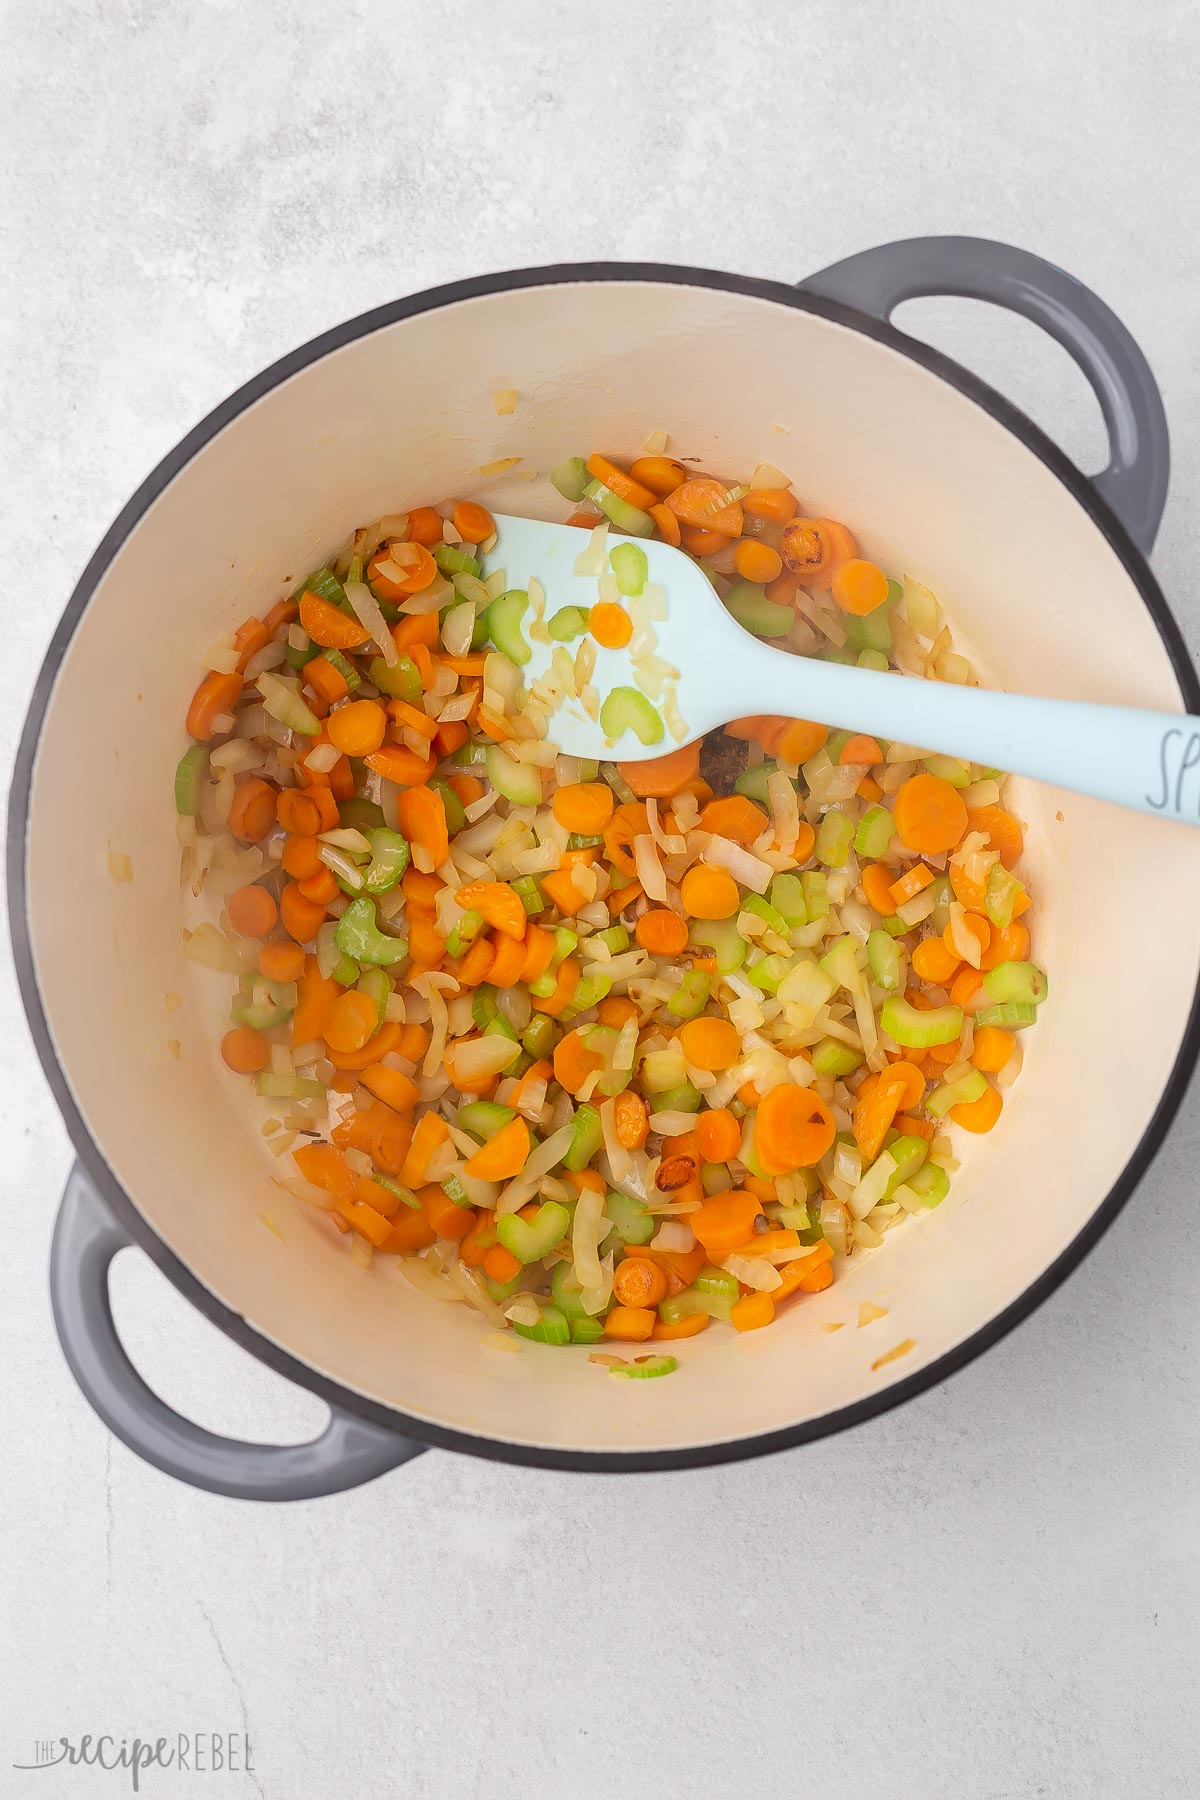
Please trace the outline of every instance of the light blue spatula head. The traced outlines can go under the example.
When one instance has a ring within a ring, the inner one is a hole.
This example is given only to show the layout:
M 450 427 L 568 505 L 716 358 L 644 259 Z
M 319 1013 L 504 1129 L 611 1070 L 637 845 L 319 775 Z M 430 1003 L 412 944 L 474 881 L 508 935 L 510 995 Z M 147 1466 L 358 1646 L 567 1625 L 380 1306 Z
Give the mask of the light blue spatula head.
M 607 534 L 603 567 L 618 544 L 636 544 L 646 557 L 648 583 L 665 597 L 665 617 L 651 621 L 655 641 L 614 651 L 596 646 L 592 680 L 599 719 L 590 718 L 582 699 L 570 697 L 549 716 L 548 736 L 564 753 L 585 759 L 635 761 L 658 757 L 734 718 L 762 714 L 808 719 L 1025 775 L 1179 822 L 1200 824 L 1200 719 L 1139 709 L 1008 694 L 885 673 L 786 653 L 751 635 L 731 617 L 703 570 L 684 553 L 661 542 Z M 578 574 L 577 560 L 590 544 L 585 530 L 510 516 L 497 516 L 498 541 L 484 564 L 487 574 L 504 569 L 507 589 L 528 589 L 532 579 L 545 590 L 545 621 L 567 606 L 586 613 L 599 601 L 598 570 Z M 632 723 L 606 733 L 603 702 L 617 689 L 639 693 L 639 663 L 646 653 L 669 666 L 662 698 L 626 709 Z M 527 691 L 551 671 L 555 644 L 539 638 L 531 605 L 520 620 L 528 658 L 522 666 Z M 563 645 L 571 664 L 582 641 L 578 636 Z M 617 596 L 632 615 L 637 599 Z M 631 728 L 641 713 L 642 736 Z

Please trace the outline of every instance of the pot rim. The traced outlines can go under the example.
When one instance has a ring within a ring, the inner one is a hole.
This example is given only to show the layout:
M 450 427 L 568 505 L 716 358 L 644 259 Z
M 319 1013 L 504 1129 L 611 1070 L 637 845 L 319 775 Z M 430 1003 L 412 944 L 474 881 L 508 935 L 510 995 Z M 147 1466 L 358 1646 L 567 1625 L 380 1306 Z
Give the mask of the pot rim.
M 1177 623 L 1144 557 L 1090 481 L 1028 416 L 975 375 L 941 352 L 864 312 L 778 281 L 672 264 L 592 261 L 494 272 L 435 286 L 369 310 L 327 330 L 272 363 L 217 405 L 162 458 L 118 514 L 85 566 L 57 625 L 36 682 L 19 743 L 10 792 L 7 847 L 10 935 L 21 996 L 37 1054 L 75 1150 L 128 1235 L 200 1312 L 258 1360 L 332 1405 L 419 1443 L 513 1464 L 592 1473 L 651 1472 L 722 1465 L 810 1443 L 870 1420 L 923 1393 L 965 1367 L 1033 1313 L 1080 1264 L 1118 1216 L 1162 1145 L 1200 1055 L 1200 984 L 1167 1082 L 1130 1159 L 1077 1236 L 1015 1301 L 929 1365 L 874 1394 L 805 1422 L 750 1436 L 682 1449 L 594 1452 L 551 1448 L 462 1431 L 413 1417 L 342 1386 L 283 1349 L 217 1298 L 173 1251 L 130 1199 L 88 1131 L 57 1055 L 37 983 L 27 918 L 27 833 L 33 773 L 49 698 L 62 660 L 98 584 L 147 510 L 198 452 L 257 400 L 322 357 L 374 332 L 447 305 L 519 289 L 586 283 L 647 282 L 706 288 L 770 301 L 844 325 L 900 353 L 974 402 L 1035 454 L 1087 513 L 1118 557 L 1158 629 L 1188 711 L 1200 714 L 1200 684 Z

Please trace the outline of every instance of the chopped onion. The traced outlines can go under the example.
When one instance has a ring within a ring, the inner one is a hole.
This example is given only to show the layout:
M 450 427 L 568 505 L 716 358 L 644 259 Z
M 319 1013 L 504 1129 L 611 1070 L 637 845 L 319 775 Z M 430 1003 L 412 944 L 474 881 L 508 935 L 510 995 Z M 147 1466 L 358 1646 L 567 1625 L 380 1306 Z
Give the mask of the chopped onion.
M 496 1203 L 497 1214 L 516 1211 L 530 1199 L 536 1190 L 540 1178 L 556 1166 L 570 1147 L 574 1134 L 574 1124 L 566 1123 L 555 1130 L 533 1151 L 521 1173 L 501 1193 Z M 567 1111 L 571 1110 L 569 1097 L 564 1095 Z
M 777 769 L 768 777 L 767 792 L 771 810 L 776 844 L 781 851 L 793 852 L 799 836 L 800 821 L 798 797 L 791 781 L 783 772 Z
M 713 834 L 702 852 L 702 859 L 709 865 L 727 868 L 738 882 L 760 894 L 766 891 L 775 873 L 771 864 L 756 856 L 731 840 Z M 635 849 L 643 840 L 639 837 L 635 842 Z
M 653 838 L 647 833 L 639 833 L 633 840 L 633 851 L 637 876 L 649 898 L 663 902 L 667 901 L 667 887 L 666 876 Z
M 502 1072 L 518 1060 L 522 1052 L 519 1042 L 498 1034 L 456 1042 L 451 1051 L 452 1079 L 457 1087 L 464 1088 Z
M 694 1233 L 690 1226 L 680 1220 L 667 1220 L 659 1228 L 650 1245 L 651 1249 L 684 1253 L 690 1252 L 695 1246 L 696 1241 Z
M 378 603 L 365 583 L 348 581 L 345 585 L 346 596 L 359 622 L 370 632 L 386 663 L 390 666 L 398 665 L 400 658 L 391 631 L 384 619 Z
M 571 1237 L 572 1255 L 577 1281 L 582 1289 L 598 1287 L 603 1280 L 598 1251 L 599 1241 L 602 1234 L 602 1222 L 605 1197 L 603 1192 L 586 1186 L 581 1190 L 575 1211 Z
M 721 1266 L 743 1284 L 756 1290 L 769 1293 L 783 1285 L 783 1279 L 778 1270 L 764 1257 L 755 1257 L 732 1254 L 724 1258 Z

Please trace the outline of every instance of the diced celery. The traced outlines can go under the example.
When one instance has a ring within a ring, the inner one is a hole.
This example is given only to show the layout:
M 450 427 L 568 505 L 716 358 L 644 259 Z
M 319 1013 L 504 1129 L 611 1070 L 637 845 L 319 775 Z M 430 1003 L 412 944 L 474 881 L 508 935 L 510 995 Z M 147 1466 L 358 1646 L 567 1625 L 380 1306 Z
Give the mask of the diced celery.
M 749 894 L 741 901 L 740 910 L 762 919 L 772 931 L 781 936 L 785 936 L 790 927 L 789 922 L 773 904 L 758 894 Z
M 903 1185 L 926 1206 L 932 1208 L 941 1203 L 949 1190 L 949 1178 L 945 1170 L 933 1163 L 925 1162 Z
M 870 669 L 885 673 L 889 670 L 889 662 L 886 653 L 872 649 L 865 649 L 860 651 L 856 660 L 858 667 Z
M 854 836 L 854 849 L 857 855 L 875 860 L 885 854 L 895 834 L 896 828 L 892 812 L 886 808 L 878 805 L 872 805 L 860 820 Z
M 591 1345 L 599 1342 L 604 1338 L 605 1328 L 602 1320 L 584 1315 L 577 1318 L 572 1318 L 569 1322 L 571 1341 L 578 1344 Z
M 570 1343 L 571 1336 L 568 1322 L 557 1308 L 543 1305 L 537 1323 L 530 1325 L 512 1321 L 513 1329 L 519 1336 L 550 1345 L 561 1346 Z
M 435 779 L 428 784 L 431 792 L 437 793 L 443 802 L 448 834 L 453 836 L 465 826 L 465 809 L 461 800 L 448 783 Z
M 973 1070 L 958 1080 L 939 1085 L 925 1100 L 925 1109 L 932 1118 L 944 1118 L 953 1106 L 976 1101 L 982 1097 L 988 1086 L 985 1076 L 979 1070 Z
M 685 1020 L 699 1017 L 708 1001 L 711 987 L 710 977 L 704 971 L 690 970 L 684 974 L 680 986 L 667 1002 L 667 1009 L 674 1017 Z
M 546 1014 L 535 1014 L 523 1033 L 521 1039 L 522 1046 L 527 1053 L 536 1059 L 543 1060 L 549 1056 L 558 1038 L 558 1028 L 552 1019 Z
M 968 786 L 972 780 L 970 765 L 962 760 L 943 755 L 931 755 L 922 759 L 923 767 L 927 772 L 957 788 Z
M 176 768 L 174 779 L 174 795 L 176 810 L 181 817 L 199 817 L 204 786 L 208 774 L 210 752 L 207 745 L 196 743 L 184 752 Z
M 810 1054 L 813 1069 L 818 1076 L 840 1078 L 848 1074 L 861 1065 L 864 1057 L 849 1046 L 830 1038 L 822 1040 Z
M 589 479 L 585 459 L 578 457 L 572 457 L 559 464 L 550 474 L 551 483 L 564 498 L 576 506 L 583 498 Z
M 701 1164 L 700 1177 L 704 1192 L 708 1196 L 727 1191 L 734 1185 L 730 1169 L 726 1163 L 706 1163 Z
M 807 922 L 814 922 L 828 915 L 829 908 L 826 877 L 822 871 L 805 871 L 801 877 L 802 889 L 807 915 Z
M 582 1289 L 576 1277 L 573 1264 L 568 1261 L 561 1261 L 555 1265 L 551 1279 L 551 1298 L 554 1305 L 569 1320 L 588 1317 L 582 1302 Z
M 392 992 L 391 984 L 382 967 L 372 966 L 362 973 L 357 983 L 358 990 L 363 993 L 375 1003 L 378 1026 L 384 1023 L 387 1004 Z
M 350 693 L 354 693 L 361 686 L 361 678 L 357 669 L 337 648 L 327 647 L 322 652 L 325 659 L 343 678 Z
M 421 1202 L 417 1195 L 391 1177 L 384 1174 L 376 1169 L 371 1178 L 388 1192 L 395 1196 L 402 1204 L 412 1210 L 420 1210 Z M 482 1241 L 484 1234 L 480 1233 L 478 1239 L 482 1248 L 491 1247 Z
M 762 991 L 772 994 L 777 994 L 783 981 L 794 966 L 794 960 L 790 955 L 772 954 L 761 959 L 746 968 L 746 976 L 750 983 Z
M 330 569 L 322 568 L 310 575 L 304 584 L 304 590 L 309 591 L 344 610 L 349 610 L 345 588 Z
M 648 573 L 648 565 L 645 553 L 639 546 L 620 542 L 611 549 L 609 559 L 619 593 L 626 596 L 636 596 L 642 593 Z
M 652 1355 L 644 1361 L 609 1367 L 609 1376 L 624 1379 L 642 1379 L 657 1378 L 674 1372 L 677 1368 L 677 1360 L 673 1355 Z
M 808 923 L 808 913 L 801 878 L 791 874 L 777 874 L 772 881 L 770 891 L 770 903 L 783 918 L 788 929 L 800 927 Z
M 1011 1003 L 1039 1005 L 1045 1000 L 1048 990 L 1048 982 L 1045 973 L 1031 962 L 1007 961 L 988 971 L 983 978 L 983 990 L 986 997 L 994 1006 Z
M 600 724 L 607 738 L 616 742 L 626 731 L 632 731 L 646 747 L 663 741 L 664 725 L 661 716 L 646 695 L 633 687 L 617 686 L 610 691 L 600 708 Z
M 649 1242 L 657 1231 L 657 1220 L 647 1210 L 644 1202 L 637 1198 L 610 1188 L 605 1203 L 605 1215 L 612 1228 L 623 1243 L 640 1246 Z
M 547 629 L 552 639 L 565 643 L 584 634 L 588 626 L 588 613 L 579 607 L 572 605 L 560 608 L 549 619 Z
M 795 613 L 790 605 L 781 604 L 767 599 L 764 587 L 748 581 L 737 581 L 725 597 L 724 604 L 735 620 L 747 630 L 761 638 L 773 638 L 785 636 L 795 622 Z
M 666 1324 L 677 1324 L 685 1318 L 700 1313 L 717 1320 L 728 1321 L 737 1294 L 704 1292 L 693 1286 L 660 1302 L 658 1308 L 659 1318 Z
M 533 876 L 523 876 L 513 880 L 510 884 L 521 900 L 527 915 L 532 917 L 545 910 L 546 902 L 536 881 Z
M 455 958 L 462 956 L 484 928 L 485 922 L 481 913 L 474 909 L 468 909 L 452 928 L 446 940 L 446 952 L 450 957 Z
M 390 966 L 403 960 L 408 954 L 408 940 L 387 936 L 378 929 L 374 900 L 364 896 L 351 902 L 336 925 L 335 942 L 342 954 L 360 963 L 366 962 L 382 966 Z
M 521 628 L 521 621 L 529 606 L 529 596 L 527 590 L 513 588 L 503 593 L 488 606 L 486 615 L 489 634 L 497 649 L 518 666 L 528 663 L 533 652 Z
M 648 514 L 619 497 L 598 480 L 592 479 L 585 485 L 583 497 L 592 500 L 620 531 L 635 537 L 649 537 L 654 529 L 654 521 Z
M 815 852 L 818 861 L 830 868 L 842 868 L 848 862 L 851 846 L 855 833 L 854 823 L 848 815 L 836 807 L 830 807 L 821 820 L 816 839 Z
M 583 1170 L 603 1145 L 603 1127 L 598 1110 L 585 1102 L 577 1108 L 574 1118 L 572 1140 L 563 1159 L 563 1164 L 569 1171 L 577 1173 Z
M 613 985 L 612 978 L 599 969 L 594 969 L 580 979 L 572 995 L 569 1010 L 563 1017 L 572 1017 L 597 1005 L 608 995 Z
M 1012 920 L 1017 903 L 1025 896 L 1026 891 L 1020 881 L 998 862 L 990 870 L 985 897 L 985 910 L 992 925 L 998 930 L 1005 931 Z
M 265 1070 L 257 1077 L 257 1092 L 260 1097 L 277 1099 L 314 1100 L 322 1099 L 327 1092 L 321 1082 L 292 1075 L 277 1074 Z
M 924 1049 L 952 1042 L 961 1034 L 963 1019 L 962 1007 L 952 1005 L 926 1010 L 918 1009 L 899 996 L 891 995 L 884 1001 L 880 1014 L 880 1023 L 884 1032 L 898 1045 L 905 1048 Z
M 689 1081 L 661 1092 L 655 1098 L 655 1110 L 666 1111 L 697 1112 L 702 1104 L 702 1095 Z
M 472 998 L 471 1014 L 473 1022 L 481 1032 L 500 1015 L 497 1000 L 497 989 L 489 983 L 483 982 L 476 990 Z
M 307 736 L 319 736 L 322 725 L 300 696 L 293 682 L 284 680 L 270 671 L 264 670 L 259 676 L 256 684 L 267 713 L 292 731 Z
M 868 962 L 873 978 L 878 986 L 888 992 L 893 992 L 901 986 L 901 964 L 900 955 L 894 940 L 883 930 L 872 930 L 867 941 L 867 952 Z
M 517 1116 L 514 1109 L 494 1102 L 482 1101 L 471 1101 L 458 1106 L 455 1122 L 457 1127 L 482 1143 L 486 1142 Z
M 841 754 L 843 750 L 855 734 L 844 728 L 838 728 L 830 731 L 824 749 L 832 765 L 840 765 Z
M 889 1181 L 885 1190 L 885 1198 L 890 1198 L 896 1187 L 903 1183 L 908 1183 L 919 1168 L 925 1163 L 929 1147 L 924 1139 L 916 1135 L 900 1134 L 888 1147 L 895 1166 L 895 1173 Z
M 741 968 L 745 960 L 746 944 L 738 932 L 735 921 L 730 919 L 718 921 L 690 921 L 689 935 L 692 941 L 699 946 L 713 949 L 719 974 L 730 974 Z
M 547 1200 L 542 1202 L 534 1216 L 526 1221 L 519 1213 L 506 1213 L 496 1217 L 495 1226 L 499 1242 L 524 1264 L 538 1262 L 563 1239 L 571 1225 L 571 1210 L 559 1201 Z
M 899 584 L 889 581 L 887 596 L 881 604 L 865 615 L 849 615 L 842 622 L 847 635 L 847 644 L 855 651 L 871 650 L 882 653 L 892 649 L 892 633 L 889 616 L 892 606 L 902 597 Z
M 542 786 L 540 770 L 535 764 L 518 762 L 506 754 L 499 744 L 488 744 L 486 752 L 486 768 L 489 782 L 503 797 L 518 805 L 540 805 L 542 796 Z
M 377 895 L 389 891 L 396 886 L 408 869 L 410 858 L 408 841 L 398 832 L 382 825 L 365 832 L 371 847 L 371 861 L 363 872 L 363 884 L 366 894 Z
M 745 796 L 765 807 L 769 805 L 768 780 L 776 770 L 777 764 L 767 761 L 744 770 L 737 777 L 734 784 L 736 792 Z
M 1037 1020 L 1038 1007 L 1030 1002 L 1007 1002 L 993 1006 L 980 1008 L 973 1017 L 976 1029 L 988 1026 L 994 1026 L 1011 1031 L 1033 1025 Z
M 725 1270 L 705 1263 L 701 1268 L 695 1279 L 694 1286 L 701 1293 L 726 1297 L 735 1301 L 739 1295 L 739 1283 L 736 1277 Z
M 435 547 L 433 551 L 434 560 L 442 573 L 449 576 L 459 573 L 467 574 L 477 579 L 481 576 L 482 570 L 480 562 L 458 546 L 443 543 Z
M 423 691 L 420 673 L 415 663 L 408 657 L 402 655 L 397 663 L 390 665 L 380 656 L 373 658 L 368 667 L 368 679 L 377 688 L 391 697 L 400 699 L 411 705 L 418 705 Z

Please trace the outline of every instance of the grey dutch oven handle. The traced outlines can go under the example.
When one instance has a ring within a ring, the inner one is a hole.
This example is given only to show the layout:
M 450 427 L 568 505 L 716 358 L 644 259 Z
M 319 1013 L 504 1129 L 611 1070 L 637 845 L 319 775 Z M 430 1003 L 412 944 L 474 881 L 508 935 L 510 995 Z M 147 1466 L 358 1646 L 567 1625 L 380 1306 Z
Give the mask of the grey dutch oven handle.
M 221 1438 L 174 1412 L 147 1386 L 126 1355 L 113 1320 L 108 1287 L 109 1267 L 116 1253 L 133 1243 L 81 1165 L 76 1163 L 68 1180 L 55 1228 L 51 1256 L 51 1292 L 57 1331 L 69 1366 L 85 1397 L 106 1425 L 140 1458 L 191 1486 L 236 1498 L 269 1501 L 302 1500 L 337 1493 L 373 1479 L 419 1455 L 423 1447 L 332 1407 L 328 1427 L 315 1440 L 297 1445 L 278 1446 Z
M 1169 468 L 1169 436 L 1161 395 L 1144 354 L 1123 324 L 1095 293 L 1057 266 L 1029 252 L 992 240 L 953 236 L 901 240 L 872 248 L 828 267 L 798 284 L 806 291 L 847 304 L 884 321 L 906 299 L 948 295 L 995 303 L 1040 325 L 1072 355 L 1097 395 L 1109 437 L 1112 456 L 1107 468 L 1093 478 L 1093 484 L 1143 554 L 1151 550 L 1166 502 Z

